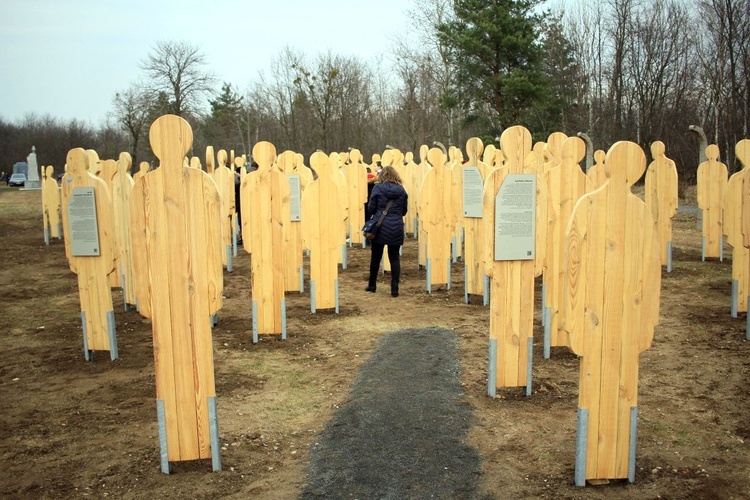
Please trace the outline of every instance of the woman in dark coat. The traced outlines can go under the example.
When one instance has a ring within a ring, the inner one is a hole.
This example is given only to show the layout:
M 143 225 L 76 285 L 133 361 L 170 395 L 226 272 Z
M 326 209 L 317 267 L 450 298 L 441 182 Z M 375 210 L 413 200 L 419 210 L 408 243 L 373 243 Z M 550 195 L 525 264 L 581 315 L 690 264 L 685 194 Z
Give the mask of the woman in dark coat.
M 387 166 L 382 169 L 378 177 L 378 181 L 373 188 L 368 205 L 368 210 L 375 218 L 379 218 L 385 209 L 389 200 L 393 201 L 371 245 L 372 250 L 368 285 L 365 290 L 371 292 L 376 292 L 376 282 L 385 245 L 388 245 L 388 255 L 391 266 L 391 295 L 397 298 L 399 294 L 400 260 L 399 250 L 404 240 L 404 228 L 403 217 L 407 214 L 408 204 L 408 197 L 398 173 L 394 168 Z

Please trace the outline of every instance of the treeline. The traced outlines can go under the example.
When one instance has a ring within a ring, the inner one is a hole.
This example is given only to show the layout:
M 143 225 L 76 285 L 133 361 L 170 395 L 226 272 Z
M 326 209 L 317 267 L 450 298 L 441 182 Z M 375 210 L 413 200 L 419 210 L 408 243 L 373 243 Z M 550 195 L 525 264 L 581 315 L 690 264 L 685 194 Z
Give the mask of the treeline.
M 154 159 L 147 142 L 148 127 L 159 114 L 175 113 L 189 120 L 196 136 L 192 154 L 203 159 L 206 144 L 247 155 L 258 140 L 272 141 L 280 152 L 288 148 L 308 156 L 316 150 L 342 151 L 355 146 L 368 157 L 389 145 L 415 153 L 421 144 L 464 145 L 468 137 L 479 136 L 488 144 L 507 127 L 519 123 L 533 131 L 535 140 L 544 140 L 554 130 L 571 135 L 585 131 L 593 140 L 596 149 L 606 149 L 617 140 L 633 140 L 647 151 L 654 140 L 665 142 L 668 156 L 676 161 L 682 181 L 693 183 L 698 160 L 698 142 L 688 129 L 690 125 L 702 126 L 711 142 L 718 144 L 730 170 L 738 169 L 733 149 L 738 140 L 750 135 L 750 5 L 747 0 L 585 0 L 565 3 L 565 10 L 541 11 L 538 0 L 412 0 L 411 25 L 381 33 L 363 32 L 363 36 L 388 36 L 393 38 L 393 51 L 375 62 L 333 52 L 310 55 L 288 47 L 252 82 L 227 82 L 208 71 L 201 49 L 185 42 L 158 42 L 140 65 L 140 79 L 114 96 L 108 122 L 96 128 L 75 120 L 64 124 L 50 117 L 31 116 L 12 124 L 0 120 L 0 158 L 7 164 L 24 159 L 34 143 L 41 163 L 61 166 L 68 148 L 78 146 L 97 149 L 102 157 L 115 157 L 120 150 L 130 151 L 136 161 Z

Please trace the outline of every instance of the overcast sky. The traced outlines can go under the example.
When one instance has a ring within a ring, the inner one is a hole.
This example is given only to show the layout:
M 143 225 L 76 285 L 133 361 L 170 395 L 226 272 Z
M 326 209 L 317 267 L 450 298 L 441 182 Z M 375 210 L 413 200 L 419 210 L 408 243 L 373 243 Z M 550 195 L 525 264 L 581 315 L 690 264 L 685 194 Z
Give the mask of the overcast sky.
M 206 56 L 210 69 L 223 81 L 233 83 L 242 93 L 261 70 L 268 72 L 271 61 L 287 46 L 311 56 L 331 50 L 337 54 L 356 57 L 368 62 L 388 53 L 395 33 L 409 28 L 407 11 L 412 5 L 411 0 L 215 0 L 211 1 L 174 0 L 0 0 L 0 118 L 15 122 L 28 113 L 47 114 L 65 120 L 76 118 L 98 125 L 111 110 L 113 96 L 142 75 L 139 64 L 158 40 L 187 41 L 201 48 Z

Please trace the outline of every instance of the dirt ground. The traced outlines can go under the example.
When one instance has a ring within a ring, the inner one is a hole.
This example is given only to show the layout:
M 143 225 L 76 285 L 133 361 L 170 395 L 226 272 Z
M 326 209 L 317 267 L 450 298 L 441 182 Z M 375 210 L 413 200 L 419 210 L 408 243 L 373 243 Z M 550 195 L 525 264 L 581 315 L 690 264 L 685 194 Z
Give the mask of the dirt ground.
M 714 259 L 701 263 L 700 236 L 694 219 L 680 215 L 674 226 L 674 272 L 663 273 L 661 319 L 652 348 L 641 355 L 636 483 L 613 481 L 608 485 L 577 488 L 573 485 L 578 369 L 576 356 L 556 347 L 550 360 L 542 360 L 542 325 L 535 324 L 533 395 L 524 398 L 520 389 L 499 390 L 495 399 L 486 396 L 489 310 L 478 301 L 464 304 L 462 263 L 452 265 L 452 289 L 425 293 L 425 271 L 416 267 L 416 241 L 408 238 L 403 252 L 401 296 L 393 299 L 383 279 L 376 295 L 364 292 L 370 250 L 351 248 L 348 269 L 340 273 L 340 315 L 328 310 L 310 314 L 309 294 L 287 294 L 288 340 L 264 336 L 257 345 L 252 345 L 249 258 L 241 250 L 232 274 L 225 274 L 225 303 L 213 336 L 223 471 L 212 473 L 210 461 L 176 463 L 170 476 L 160 472 L 150 323 L 133 311 L 123 311 L 121 291 L 113 291 L 120 359 L 112 363 L 107 353 L 96 353 L 93 363 L 84 362 L 76 276 L 68 270 L 62 242 L 43 243 L 40 192 L 1 188 L 0 193 L 0 317 L 4 323 L 0 332 L 0 497 L 13 498 L 115 497 L 120 498 L 296 498 L 305 490 L 309 455 L 337 408 L 348 402 L 357 372 L 383 335 L 398 329 L 438 327 L 452 329 L 458 337 L 458 355 L 464 402 L 473 410 L 466 443 L 482 457 L 476 498 L 750 498 L 750 418 L 750 343 L 745 340 L 745 314 L 730 318 L 731 250 L 727 246 L 724 263 Z

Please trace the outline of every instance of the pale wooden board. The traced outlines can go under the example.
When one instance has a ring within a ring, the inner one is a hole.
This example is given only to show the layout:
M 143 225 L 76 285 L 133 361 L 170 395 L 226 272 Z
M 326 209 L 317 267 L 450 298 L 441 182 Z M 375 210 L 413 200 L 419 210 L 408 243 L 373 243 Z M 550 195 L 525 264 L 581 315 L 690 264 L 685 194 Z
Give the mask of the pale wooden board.
M 78 275 L 79 293 L 82 311 L 86 317 L 87 342 L 89 350 L 111 350 L 107 318 L 107 313 L 113 310 L 111 291 L 108 276 L 115 268 L 112 210 L 109 189 L 104 181 L 88 171 L 90 155 L 80 147 L 68 151 L 67 160 L 71 182 L 67 185 L 65 206 L 67 210 L 70 195 L 73 189 L 79 187 L 93 187 L 96 207 L 100 255 L 87 257 L 68 255 L 70 267 Z M 66 216 L 65 240 L 69 242 L 70 229 L 67 225 L 69 221 Z
M 246 237 L 252 241 L 251 275 L 252 299 L 256 306 L 257 318 L 254 318 L 258 334 L 283 334 L 282 322 L 285 285 L 284 226 L 289 224 L 289 185 L 285 175 L 281 170 L 271 167 L 276 158 L 276 148 L 269 142 L 261 141 L 253 147 L 253 158 L 258 164 L 258 170 L 246 176 L 241 189 L 243 216 L 243 242 Z M 245 212 L 244 208 L 247 203 L 249 211 Z M 245 219 L 244 214 L 249 213 L 249 219 Z
M 639 178 L 645 169 L 645 155 L 638 145 L 628 142 L 618 142 L 610 148 L 605 161 L 611 180 L 600 188 L 582 197 L 576 204 L 566 231 L 566 249 L 565 312 L 563 326 L 569 335 L 571 349 L 581 357 L 580 369 L 579 408 L 588 410 L 586 465 L 585 479 L 615 479 L 628 477 L 631 407 L 637 407 L 639 354 L 650 347 L 658 318 L 661 277 L 657 230 L 646 204 L 630 192 L 633 178 Z
M 344 215 L 340 198 L 342 194 L 333 178 L 335 173 L 329 168 L 327 156 L 321 152 L 315 152 L 310 161 L 318 170 L 319 177 L 307 186 L 302 199 L 303 221 L 303 240 L 310 251 L 310 280 L 315 282 L 315 301 L 316 309 L 329 309 L 335 307 L 336 283 L 338 276 L 338 261 L 341 253 L 340 230 Z
M 112 238 L 113 238 L 113 249 L 115 253 L 115 271 L 109 275 L 110 287 L 120 287 L 122 286 L 120 273 L 116 271 L 121 268 L 119 251 L 120 247 L 119 239 L 121 232 L 119 227 L 120 221 L 116 215 L 114 203 L 110 204 L 111 216 L 114 227 Z M 111 197 L 113 196 L 114 188 L 114 178 L 117 173 L 117 161 L 111 159 L 107 159 L 100 162 L 101 167 L 97 175 L 104 180 L 107 185 Z
M 518 174 L 525 173 L 523 160 L 531 150 L 532 142 L 530 131 L 521 126 L 513 126 L 505 130 L 501 137 L 501 147 L 506 157 L 505 166 L 489 173 L 485 183 L 483 201 L 483 219 L 487 236 L 484 240 L 484 260 L 487 274 L 491 279 L 490 308 L 490 339 L 497 339 L 497 354 L 496 377 L 494 381 L 496 387 L 518 387 L 527 385 L 528 355 L 528 339 L 533 336 L 534 298 L 534 260 L 512 261 L 495 261 L 495 240 L 494 235 L 495 213 L 495 198 L 508 174 Z
M 546 240 L 544 279 L 546 286 L 546 301 L 545 306 L 550 308 L 550 346 L 564 346 L 568 344 L 565 332 L 560 330 L 561 310 L 563 299 L 565 233 L 573 206 L 581 196 L 592 190 L 590 178 L 581 170 L 579 163 L 585 155 L 585 143 L 581 138 L 575 136 L 567 138 L 561 150 L 561 164 L 547 171 L 545 181 L 547 188 L 547 218 L 548 222 Z
M 214 169 L 213 178 L 217 186 L 221 202 L 221 214 L 220 216 L 222 241 L 224 245 L 223 260 L 224 267 L 228 266 L 230 257 L 225 249 L 232 244 L 233 227 L 232 223 L 235 212 L 235 192 L 234 173 L 227 165 L 227 154 L 225 150 L 220 150 L 217 154 L 217 158 L 218 166 Z
M 50 236 L 54 238 L 58 238 L 62 236 L 60 233 L 61 221 L 61 196 L 60 189 L 54 175 L 54 169 L 51 165 L 46 168 L 46 177 L 43 182 L 44 189 L 43 196 L 45 200 L 44 204 L 48 226 L 50 230 Z
M 216 161 L 213 146 L 206 146 L 206 172 L 212 175 L 215 169 L 216 164 L 215 161 Z
M 484 294 L 484 255 L 485 241 L 488 234 L 485 229 L 483 218 L 464 217 L 463 212 L 463 179 L 461 179 L 462 190 L 458 195 L 457 204 L 459 208 L 464 230 L 464 263 L 466 271 L 465 289 L 468 294 L 480 295 Z M 486 180 L 492 169 L 479 159 L 484 149 L 481 139 L 475 137 L 468 140 L 466 146 L 468 160 L 465 166 L 477 168 L 482 178 Z M 456 169 L 463 174 L 462 166 Z
M 746 297 L 750 296 L 750 249 L 746 248 L 743 232 L 743 215 L 750 204 L 750 198 L 744 190 L 745 186 L 750 184 L 750 139 L 743 139 L 735 145 L 735 156 L 742 166 L 740 171 L 736 173 L 729 179 L 724 212 L 724 227 L 729 243 L 733 247 L 732 260 L 732 278 L 738 283 L 737 304 L 737 312 L 748 312 Z
M 220 241 L 217 225 L 220 209 L 220 202 L 215 182 L 203 171 L 182 167 L 182 159 L 192 144 L 192 131 L 186 121 L 177 116 L 167 115 L 156 120 L 149 131 L 152 150 L 161 161 L 161 168 L 142 176 L 132 192 L 131 212 L 141 211 L 145 229 L 145 247 L 143 251 L 150 281 L 157 399 L 164 400 L 168 457 L 169 461 L 191 460 L 211 457 L 207 399 L 215 396 L 210 315 L 216 312 L 211 304 L 217 302 L 214 296 L 221 296 L 223 285 L 221 278 Z
M 645 201 L 657 226 L 661 258 L 661 264 L 666 267 L 668 259 L 668 243 L 672 241 L 672 220 L 677 213 L 678 205 L 678 175 L 675 163 L 666 156 L 664 142 L 656 141 L 650 146 L 653 160 L 646 171 L 645 184 Z
M 586 174 L 591 179 L 593 188 L 596 189 L 602 186 L 608 179 L 608 175 L 605 167 L 604 160 L 607 153 L 602 150 L 596 150 L 594 153 L 594 165 L 591 166 Z
M 535 273 L 538 277 L 543 274 L 546 263 L 547 237 L 549 222 L 547 215 L 547 194 L 548 192 L 546 180 L 547 179 L 546 172 L 560 164 L 562 145 L 567 138 L 565 134 L 559 132 L 555 132 L 550 135 L 547 142 L 543 147 L 543 156 L 546 160 L 542 166 L 537 169 L 537 185 L 536 216 L 535 227 L 536 231 L 535 242 L 535 250 L 536 254 L 535 263 Z
M 721 256 L 721 237 L 723 233 L 723 209 L 728 181 L 728 171 L 726 165 L 719 161 L 719 148 L 715 145 L 709 145 L 706 149 L 707 160 L 699 165 L 697 172 L 697 202 L 703 213 L 702 222 L 702 235 L 704 239 L 705 247 L 704 257 L 716 258 Z
M 48 196 L 47 192 L 49 189 L 46 183 L 47 176 L 45 167 L 41 165 L 40 169 L 41 191 L 42 204 L 43 224 L 43 230 L 47 231 L 50 229 L 48 212 Z
M 453 211 L 450 201 L 452 197 L 452 171 L 446 167 L 446 157 L 439 148 L 431 148 L 428 154 L 428 159 L 432 167 L 425 176 L 420 194 L 419 223 L 424 229 L 426 238 L 425 245 L 426 250 L 425 255 L 431 262 L 431 285 L 448 284 L 448 268 L 451 258 L 451 242 Z
M 113 179 L 112 200 L 114 210 L 115 230 L 117 234 L 116 242 L 117 246 L 118 264 L 116 271 L 124 280 L 121 284 L 125 298 L 125 302 L 129 304 L 136 304 L 136 296 L 134 280 L 132 247 L 130 235 L 130 198 L 134 183 L 129 173 L 132 165 L 132 159 L 129 153 L 124 152 L 119 155 L 116 172 Z
M 284 247 L 285 265 L 284 269 L 285 279 L 285 291 L 292 291 L 303 292 L 304 285 L 300 280 L 299 273 L 302 266 L 304 249 L 302 239 L 302 221 L 290 221 L 284 227 Z M 277 159 L 278 168 L 287 175 L 298 175 L 300 180 L 300 197 L 304 192 L 306 186 L 313 181 L 312 171 L 300 162 L 301 156 L 291 151 L 284 151 Z
M 353 149 L 349 155 L 350 163 L 344 166 L 343 170 L 346 179 L 349 213 L 349 234 L 352 244 L 359 245 L 363 244 L 363 237 L 361 229 L 365 221 L 365 205 L 367 201 L 367 173 L 359 150 Z
M 402 180 L 408 196 L 408 202 L 407 215 L 405 218 L 405 230 L 407 234 L 412 235 L 414 234 L 416 222 L 416 215 L 418 211 L 418 189 L 421 185 L 421 181 L 420 177 L 421 171 L 419 167 L 414 161 L 412 152 L 407 152 L 405 156 L 406 165 L 405 166 L 405 174 Z
M 426 254 L 427 236 L 426 229 L 422 221 L 422 216 L 420 212 L 422 205 L 422 188 L 426 174 L 433 168 L 428 160 L 429 147 L 426 145 L 422 145 L 419 150 L 420 158 L 420 163 L 418 167 L 420 171 L 417 176 L 418 180 L 416 187 L 417 210 L 413 213 L 418 217 L 418 265 L 423 267 L 426 266 Z

